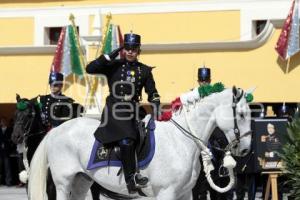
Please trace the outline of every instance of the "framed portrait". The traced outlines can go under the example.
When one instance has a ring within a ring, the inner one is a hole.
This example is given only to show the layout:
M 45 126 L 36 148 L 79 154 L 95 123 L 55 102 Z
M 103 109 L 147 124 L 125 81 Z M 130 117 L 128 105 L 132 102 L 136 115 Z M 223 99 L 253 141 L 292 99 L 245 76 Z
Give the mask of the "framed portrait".
M 287 133 L 287 128 L 288 120 L 286 119 L 266 118 L 268 119 L 256 119 L 253 121 L 254 141 L 255 165 L 256 172 L 266 171 L 273 170 L 281 170 L 282 166 L 282 161 L 277 153 L 280 153 L 282 146 L 285 142 L 285 136 Z

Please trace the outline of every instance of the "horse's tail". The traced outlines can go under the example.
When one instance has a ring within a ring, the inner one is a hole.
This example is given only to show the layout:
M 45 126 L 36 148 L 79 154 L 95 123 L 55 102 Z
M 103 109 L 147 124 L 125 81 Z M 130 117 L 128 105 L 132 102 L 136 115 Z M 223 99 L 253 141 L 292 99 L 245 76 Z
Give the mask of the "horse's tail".
M 46 182 L 48 165 L 47 152 L 46 145 L 46 141 L 48 137 L 46 136 L 39 145 L 31 161 L 30 166 L 29 177 L 28 190 L 28 194 L 29 200 L 45 200 L 47 199 L 46 190 Z

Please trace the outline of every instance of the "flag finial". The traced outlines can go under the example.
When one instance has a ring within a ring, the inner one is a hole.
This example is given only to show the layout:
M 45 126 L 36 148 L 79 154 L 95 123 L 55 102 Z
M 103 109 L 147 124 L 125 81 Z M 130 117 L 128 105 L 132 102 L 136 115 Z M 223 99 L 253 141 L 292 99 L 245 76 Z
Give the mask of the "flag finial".
M 70 21 L 74 21 L 75 19 L 74 15 L 71 13 L 69 17 L 69 19 Z
M 112 19 L 112 15 L 110 11 L 106 16 L 107 21 L 110 21 Z

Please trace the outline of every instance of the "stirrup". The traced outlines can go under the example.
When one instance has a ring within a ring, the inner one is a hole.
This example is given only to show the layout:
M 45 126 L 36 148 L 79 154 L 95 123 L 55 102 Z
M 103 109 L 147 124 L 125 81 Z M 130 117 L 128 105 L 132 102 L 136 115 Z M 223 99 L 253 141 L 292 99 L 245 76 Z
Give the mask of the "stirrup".
M 140 173 L 136 173 L 133 177 L 135 178 L 133 179 L 136 187 L 139 188 L 143 188 L 147 187 L 147 185 L 148 181 L 149 181 L 147 177 L 143 177 Z
M 133 194 L 137 192 L 139 191 L 137 190 L 147 187 L 148 179 L 147 177 L 142 177 L 141 174 L 137 173 L 133 175 L 132 176 L 128 183 L 127 182 L 127 187 L 129 194 Z

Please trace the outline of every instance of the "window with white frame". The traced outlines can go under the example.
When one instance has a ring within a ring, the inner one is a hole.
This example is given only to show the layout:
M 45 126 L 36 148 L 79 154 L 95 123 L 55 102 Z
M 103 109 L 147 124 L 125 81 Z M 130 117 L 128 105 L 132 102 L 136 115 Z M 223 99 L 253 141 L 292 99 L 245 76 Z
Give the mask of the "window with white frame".
M 44 33 L 45 39 L 44 44 L 49 45 L 55 45 L 57 44 L 61 33 L 62 27 L 45 27 L 45 35 Z M 77 33 L 79 33 L 79 28 L 77 25 Z
M 253 35 L 254 37 L 260 34 L 264 29 L 266 25 L 267 21 L 268 20 L 256 20 L 254 21 L 253 22 Z
M 50 15 L 46 16 L 42 15 L 44 16 L 36 16 L 35 19 L 35 45 L 37 46 L 52 45 L 56 45 L 59 39 L 60 34 L 62 27 L 70 25 L 69 17 L 68 15 L 58 16 L 54 16 Z M 75 22 L 77 26 L 77 30 L 80 35 L 88 35 L 89 31 L 89 15 L 75 15 Z

